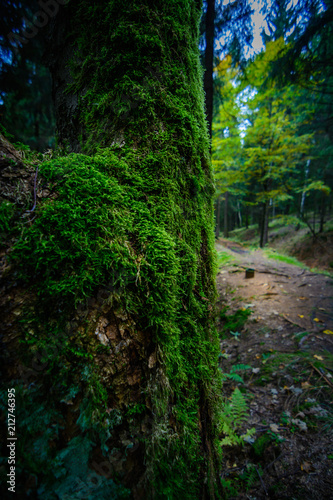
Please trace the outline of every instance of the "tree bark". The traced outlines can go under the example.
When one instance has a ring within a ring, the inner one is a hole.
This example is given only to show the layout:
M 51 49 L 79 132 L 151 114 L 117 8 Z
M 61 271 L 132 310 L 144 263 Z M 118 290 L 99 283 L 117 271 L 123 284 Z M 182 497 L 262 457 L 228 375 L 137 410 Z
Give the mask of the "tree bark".
M 98 3 L 82 0 L 65 4 L 56 17 L 49 37 L 48 57 L 53 78 L 59 144 L 70 153 L 41 163 L 36 184 L 37 206 L 24 225 L 18 219 L 14 244 L 9 236 L 8 251 L 12 257 L 12 268 L 6 270 L 4 289 L 12 305 L 0 295 L 7 358 L 3 383 L 16 379 L 21 437 L 20 477 L 16 477 L 20 496 L 25 497 L 25 484 L 36 494 L 76 498 L 124 498 L 124 487 L 133 499 L 213 499 L 221 496 L 219 453 L 217 447 L 217 416 L 220 394 L 217 371 L 219 344 L 214 324 L 215 281 L 214 264 L 213 186 L 198 47 L 198 25 L 202 6 L 197 0 L 139 1 L 104 0 Z

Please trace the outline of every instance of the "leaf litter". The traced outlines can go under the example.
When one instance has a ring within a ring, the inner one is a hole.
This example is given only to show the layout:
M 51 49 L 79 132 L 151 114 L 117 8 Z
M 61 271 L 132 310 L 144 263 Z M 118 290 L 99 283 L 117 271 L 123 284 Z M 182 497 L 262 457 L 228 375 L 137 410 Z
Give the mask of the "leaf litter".
M 240 432 L 253 428 L 256 432 L 243 441 L 243 446 L 224 446 L 223 451 L 223 467 L 221 475 L 227 498 L 317 500 L 331 499 L 333 488 L 333 405 L 332 401 L 333 347 L 332 336 L 333 328 L 333 280 L 325 275 L 301 271 L 299 267 L 269 259 L 260 251 L 233 253 L 224 240 L 218 240 L 217 251 L 231 252 L 234 259 L 225 263 L 217 276 L 217 286 L 219 294 L 218 309 L 222 311 L 218 323 L 221 339 L 220 366 L 222 373 L 231 374 L 234 366 L 248 365 L 252 368 L 241 373 L 242 382 L 231 376 L 224 377 L 223 390 L 226 398 L 230 398 L 236 388 L 242 391 L 248 402 L 248 418 Z M 229 318 L 234 319 L 241 309 L 251 311 L 242 325 L 237 324 L 237 335 L 228 329 Z M 245 278 L 245 268 L 255 269 L 254 277 L 250 279 Z

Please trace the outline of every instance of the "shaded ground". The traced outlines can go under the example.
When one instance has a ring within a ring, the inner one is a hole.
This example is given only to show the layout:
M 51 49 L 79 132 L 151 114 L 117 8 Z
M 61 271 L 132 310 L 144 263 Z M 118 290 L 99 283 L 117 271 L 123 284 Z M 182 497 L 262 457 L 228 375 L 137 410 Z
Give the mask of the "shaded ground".
M 223 254 L 225 263 L 218 274 L 217 285 L 220 294 L 219 305 L 222 313 L 219 327 L 221 331 L 221 370 L 228 375 L 224 383 L 224 389 L 229 398 L 238 386 L 247 400 L 250 416 L 236 428 L 239 435 L 252 427 L 255 431 L 244 446 L 227 446 L 224 450 L 224 466 L 222 476 L 229 498 L 323 500 L 333 498 L 333 407 L 332 403 L 333 385 L 333 282 L 331 278 L 290 265 L 266 258 L 261 250 L 249 252 L 239 244 L 220 239 L 217 243 L 217 250 Z M 245 268 L 253 268 L 256 274 L 250 279 L 245 278 Z

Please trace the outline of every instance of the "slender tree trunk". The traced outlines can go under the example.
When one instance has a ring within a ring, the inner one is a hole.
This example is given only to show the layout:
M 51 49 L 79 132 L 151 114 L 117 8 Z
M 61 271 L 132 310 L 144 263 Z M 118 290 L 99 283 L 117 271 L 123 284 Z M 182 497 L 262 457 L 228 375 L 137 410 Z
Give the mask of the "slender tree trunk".
M 214 265 L 213 185 L 198 46 L 198 28 L 202 4 L 196 0 L 130 0 L 125 3 L 118 0 L 80 0 L 62 4 L 52 28 L 48 48 L 57 116 L 58 140 L 65 151 L 73 152 L 40 165 L 33 192 L 49 192 L 49 199 L 44 204 L 37 195 L 37 205 L 25 215 L 30 224 L 18 225 L 12 262 L 0 291 L 6 290 L 15 305 L 15 312 L 0 298 L 2 323 L 7 351 L 5 386 L 10 376 L 17 381 L 22 463 L 17 478 L 20 499 L 25 497 L 25 484 L 32 484 L 32 495 L 64 498 L 124 498 L 124 487 L 133 499 L 214 499 L 221 496 L 217 419 L 220 397 L 218 366 L 219 343 L 215 327 L 214 304 L 216 295 Z M 14 238 L 8 235 L 8 248 Z
M 247 230 L 249 227 L 249 209 L 245 204 L 245 226 Z
M 225 192 L 224 201 L 224 237 L 227 238 L 229 237 L 229 222 L 228 207 L 229 193 L 227 192 Z
M 325 219 L 326 213 L 326 198 L 327 196 L 325 192 L 321 193 L 321 197 L 320 216 L 320 224 L 319 233 L 322 233 L 324 230 Z
M 220 230 L 221 212 L 221 198 L 219 195 L 216 202 L 216 223 L 215 234 L 216 240 L 219 236 Z
M 215 4 L 215 0 L 207 0 L 206 26 L 205 35 L 206 42 L 205 53 L 205 62 L 204 85 L 205 96 L 206 112 L 208 126 L 209 136 L 212 136 L 213 105 L 213 76 L 214 54 L 214 40 Z
M 238 199 L 237 201 L 237 208 L 238 220 L 239 226 L 241 229 L 242 225 L 242 216 L 240 204 Z
M 304 214 L 304 210 L 305 204 L 306 194 L 305 190 L 303 190 L 301 199 L 300 212 L 300 218 L 303 218 Z M 309 174 L 310 160 L 307 160 L 305 170 L 305 176 L 304 187 L 305 189 L 307 179 Z
M 267 200 L 266 202 L 262 204 L 262 219 L 261 223 L 260 240 L 260 247 L 263 248 L 268 242 L 268 235 L 269 215 L 269 201 Z

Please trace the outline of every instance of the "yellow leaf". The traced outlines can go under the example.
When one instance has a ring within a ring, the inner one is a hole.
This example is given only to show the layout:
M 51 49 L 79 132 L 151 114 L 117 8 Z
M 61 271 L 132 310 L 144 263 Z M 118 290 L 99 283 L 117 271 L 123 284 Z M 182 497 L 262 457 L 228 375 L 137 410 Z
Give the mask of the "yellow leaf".
M 333 331 L 329 330 L 324 330 L 323 333 L 328 334 L 333 334 Z
M 303 389 L 307 389 L 311 387 L 311 384 L 307 381 L 303 382 L 302 381 L 301 385 Z
M 318 355 L 314 355 L 314 358 L 319 359 L 317 360 L 323 361 L 324 360 L 323 357 L 322 357 Z
M 317 318 L 314 318 L 315 323 L 316 322 L 317 322 L 321 321 Z
M 304 315 L 298 314 L 298 317 L 303 318 L 304 318 Z

